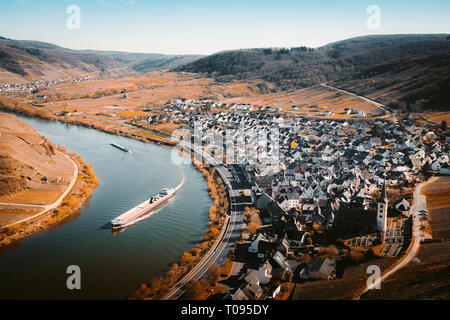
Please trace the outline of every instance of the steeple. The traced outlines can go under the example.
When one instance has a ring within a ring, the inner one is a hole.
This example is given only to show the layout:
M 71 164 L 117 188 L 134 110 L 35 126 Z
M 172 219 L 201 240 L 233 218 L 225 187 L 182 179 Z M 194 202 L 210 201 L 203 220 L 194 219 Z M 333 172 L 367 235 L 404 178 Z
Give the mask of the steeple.
M 384 179 L 384 183 L 382 188 L 380 197 L 378 201 L 377 216 L 377 229 L 383 237 L 382 239 L 384 239 L 384 235 L 387 227 L 387 220 L 388 202 L 386 186 L 386 175 L 385 173 Z
M 386 183 L 386 179 L 384 179 L 384 183 L 382 188 L 380 197 L 378 202 L 386 203 L 388 198 L 387 197 Z

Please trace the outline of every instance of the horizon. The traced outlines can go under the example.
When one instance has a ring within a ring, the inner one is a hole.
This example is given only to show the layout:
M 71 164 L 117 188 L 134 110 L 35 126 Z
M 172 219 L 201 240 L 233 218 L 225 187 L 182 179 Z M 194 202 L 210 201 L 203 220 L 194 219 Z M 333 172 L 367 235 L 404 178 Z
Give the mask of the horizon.
M 4 16 L 0 20 L 0 29 L 5 38 L 47 42 L 66 48 L 77 50 L 112 51 L 119 52 L 176 55 L 207 55 L 229 50 L 260 48 L 284 48 L 304 46 L 315 48 L 331 43 L 357 37 L 376 35 L 415 34 L 450 34 L 450 20 L 447 16 L 450 6 L 446 1 L 437 1 L 432 4 L 402 1 L 392 4 L 387 1 L 367 2 L 347 1 L 337 4 L 327 0 L 318 5 L 299 1 L 283 0 L 274 4 L 268 1 L 259 1 L 257 5 L 252 0 L 244 3 L 234 0 L 225 4 L 195 0 L 186 5 L 179 0 L 147 2 L 140 0 L 57 1 L 43 0 L 30 2 L 29 0 L 5 0 L 0 5 L 0 10 Z M 68 24 L 75 11 L 68 10 L 71 5 L 76 5 L 80 9 L 79 28 L 69 28 Z M 379 24 L 371 27 L 367 23 L 378 13 L 369 7 L 374 4 L 379 10 Z
M 202 55 L 203 54 L 182 54 L 184 53 L 176 54 L 156 52 L 136 52 L 130 51 L 108 50 L 91 49 L 87 48 L 83 49 L 76 49 L 68 47 L 61 46 L 55 43 L 33 39 L 14 39 L 10 38 L 0 35 L 0 38 L 4 38 L 5 40 L 20 41 L 32 41 L 51 44 L 59 47 L 65 49 L 79 51 L 88 51 L 97 52 L 114 53 L 135 54 L 156 55 L 179 56 L 205 56 L 217 54 L 222 52 L 231 51 L 242 50 L 265 49 L 272 49 L 295 48 L 294 46 L 288 47 L 276 47 L 272 46 L 264 47 L 233 48 Z M 426 36 L 431 35 L 435 36 L 440 35 L 450 35 L 450 33 L 412 33 L 408 34 L 383 34 L 369 35 L 357 36 L 349 38 L 341 39 L 334 41 L 329 42 L 317 47 L 312 47 L 304 46 L 312 49 L 318 49 L 334 43 L 356 39 L 365 37 L 388 36 Z M 302 47 L 301 45 L 296 47 Z

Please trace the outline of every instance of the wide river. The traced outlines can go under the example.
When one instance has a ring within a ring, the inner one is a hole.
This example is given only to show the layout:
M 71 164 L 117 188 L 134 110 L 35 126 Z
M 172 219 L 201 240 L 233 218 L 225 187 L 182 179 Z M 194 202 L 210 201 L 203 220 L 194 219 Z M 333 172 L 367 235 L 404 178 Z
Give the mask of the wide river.
M 36 234 L 25 239 L 18 244 L 0 252 L 0 299 L 126 299 L 140 284 L 148 283 L 155 277 L 160 275 L 187 250 L 191 249 L 203 237 L 208 225 L 208 211 L 212 203 L 208 195 L 206 182 L 192 165 L 177 166 L 171 162 L 171 149 L 108 134 L 92 129 L 60 123 L 17 117 L 28 123 L 54 143 L 66 146 L 68 151 L 74 151 L 83 156 L 86 162 L 94 165 L 95 174 L 100 181 L 89 202 L 73 220 L 46 232 Z M 109 221 L 167 187 L 176 187 L 185 176 L 185 183 L 173 199 L 152 216 L 132 226 L 120 233 L 113 235 L 108 225 Z M 78 265 L 81 269 L 82 290 L 68 290 L 66 284 L 69 275 L 65 272 L 70 265 Z M 109 145 L 113 141 L 131 148 L 134 154 L 128 154 Z

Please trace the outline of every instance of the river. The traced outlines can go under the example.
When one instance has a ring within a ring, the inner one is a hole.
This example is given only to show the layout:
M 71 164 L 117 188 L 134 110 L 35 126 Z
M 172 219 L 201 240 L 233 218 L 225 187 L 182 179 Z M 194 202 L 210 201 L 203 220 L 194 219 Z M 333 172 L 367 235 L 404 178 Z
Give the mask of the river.
M 187 250 L 191 249 L 203 237 L 208 225 L 208 211 L 212 203 L 207 191 L 207 183 L 192 165 L 177 166 L 171 162 L 171 149 L 149 144 L 83 127 L 17 116 L 54 143 L 65 146 L 69 152 L 75 151 L 84 158 L 87 163 L 94 165 L 94 170 L 100 184 L 85 207 L 70 221 L 49 231 L 33 235 L 0 253 L 0 299 L 125 299 L 143 283 L 148 283 L 154 278 L 160 275 Z M 109 221 L 167 187 L 176 187 L 185 176 L 185 183 L 173 198 L 155 214 L 120 233 L 113 235 L 109 227 Z M 66 270 L 69 265 L 78 265 L 81 269 L 82 290 L 68 290 L 66 284 L 67 277 Z M 128 154 L 109 145 L 112 141 L 132 148 L 133 154 Z

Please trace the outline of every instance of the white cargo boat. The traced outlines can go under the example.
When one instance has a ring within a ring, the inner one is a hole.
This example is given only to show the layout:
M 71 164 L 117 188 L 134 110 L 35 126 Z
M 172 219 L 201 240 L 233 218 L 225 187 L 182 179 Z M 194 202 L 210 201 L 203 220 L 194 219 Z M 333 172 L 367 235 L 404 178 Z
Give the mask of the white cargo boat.
M 128 153 L 132 153 L 131 152 L 130 148 L 127 147 L 116 143 L 111 143 L 111 147 L 112 146 L 118 149 Z
M 157 208 L 166 202 L 175 195 L 175 189 L 163 189 L 160 193 L 147 200 L 141 204 L 134 208 L 126 212 L 120 216 L 115 219 L 111 221 L 112 227 L 114 229 L 118 229 L 123 228 L 131 224 L 141 217 L 149 213 Z

